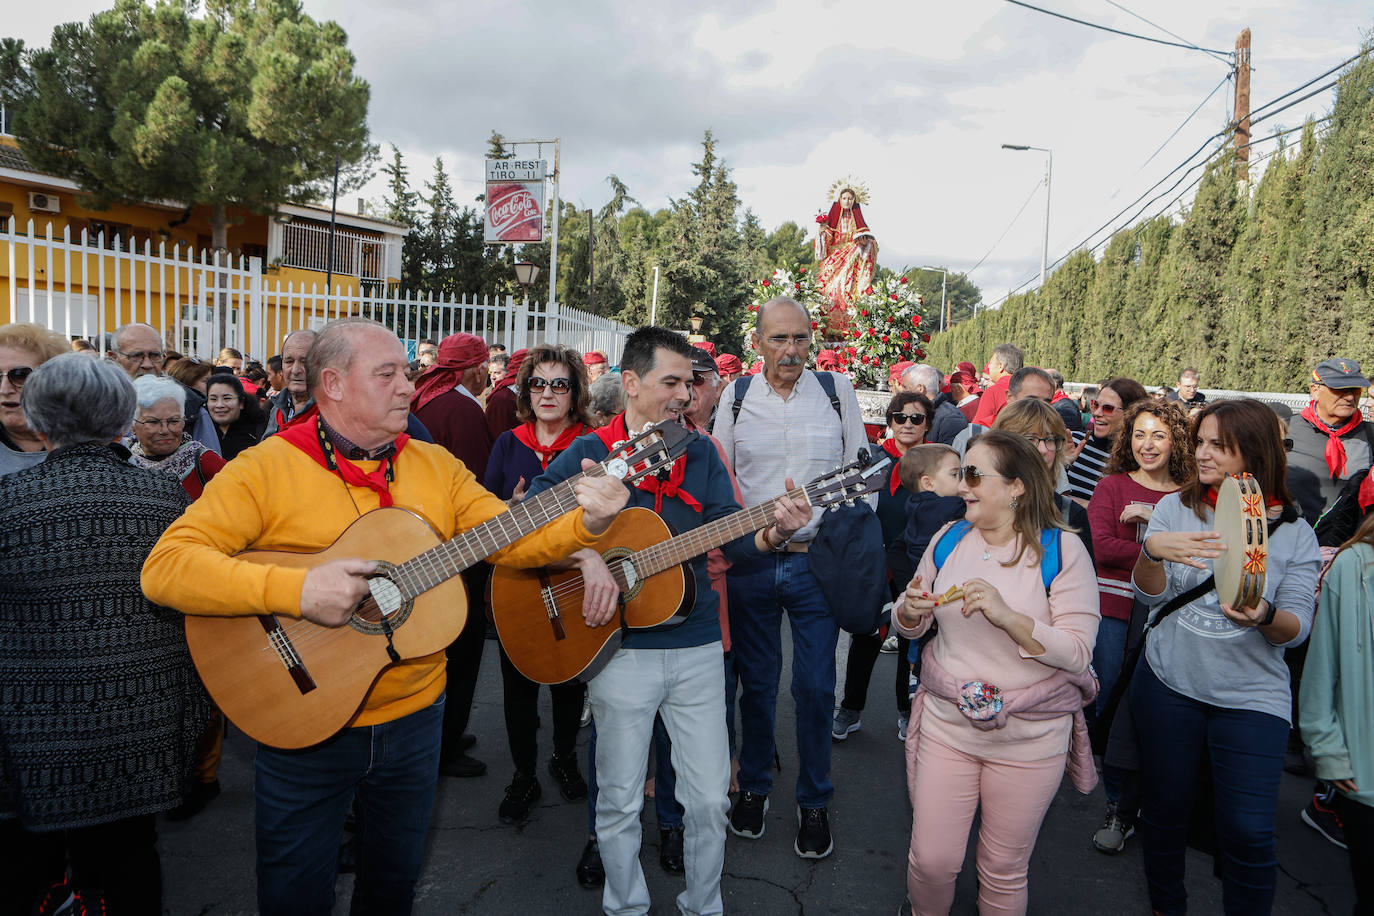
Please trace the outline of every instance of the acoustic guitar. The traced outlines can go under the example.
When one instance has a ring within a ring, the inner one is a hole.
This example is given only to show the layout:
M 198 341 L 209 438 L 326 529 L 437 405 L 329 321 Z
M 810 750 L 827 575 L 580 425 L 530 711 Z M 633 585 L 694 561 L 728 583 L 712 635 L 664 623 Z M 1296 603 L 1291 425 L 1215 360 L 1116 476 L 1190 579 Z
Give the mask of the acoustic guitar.
M 580 570 L 496 568 L 490 581 L 491 608 L 501 643 L 513 664 L 524 676 L 537 683 L 552 684 L 589 681 L 609 662 L 628 631 L 667 628 L 683 622 L 696 604 L 695 579 L 687 561 L 735 539 L 768 526 L 773 522 L 779 497 L 675 536 L 665 521 L 649 509 L 632 506 L 621 512 L 598 546 L 620 589 L 620 620 L 598 627 L 588 626 L 581 614 L 585 584 Z M 875 460 L 864 452 L 858 461 L 784 494 L 815 507 L 825 507 L 873 493 L 888 482 L 889 456 Z
M 446 541 L 419 515 L 400 507 L 378 508 L 359 517 L 329 546 L 317 552 L 248 551 L 237 557 L 251 563 L 309 569 L 342 558 L 362 557 L 378 561 L 378 571 L 369 578 L 370 592 L 345 625 L 335 628 L 277 615 L 187 616 L 185 625 L 188 647 L 206 688 L 229 720 L 258 742 L 285 749 L 306 747 L 327 739 L 345 727 L 360 708 L 377 677 L 391 664 L 440 652 L 460 634 L 467 617 L 467 594 L 457 574 L 578 506 L 573 486 L 581 477 L 613 476 L 630 482 L 669 466 L 697 436 L 673 421 L 665 421 L 630 439 L 599 464 Z

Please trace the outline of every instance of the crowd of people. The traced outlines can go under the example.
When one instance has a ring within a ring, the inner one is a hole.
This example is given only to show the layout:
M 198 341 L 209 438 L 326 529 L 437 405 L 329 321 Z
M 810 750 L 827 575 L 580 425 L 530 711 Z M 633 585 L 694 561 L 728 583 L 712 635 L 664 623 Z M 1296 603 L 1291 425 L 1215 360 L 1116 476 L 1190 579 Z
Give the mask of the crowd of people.
M 31 324 L 0 325 L 0 888 L 0 914 L 161 912 L 156 817 L 196 818 L 215 800 L 225 719 L 196 676 L 180 617 L 255 615 L 330 629 L 352 621 L 378 563 L 350 556 L 299 568 L 246 561 L 245 550 L 319 552 L 368 511 L 394 505 L 416 513 L 447 539 L 571 481 L 576 507 L 465 570 L 467 621 L 444 649 L 387 665 L 341 732 L 308 748 L 257 746 L 253 782 L 258 905 L 262 913 L 331 913 L 338 870 L 355 870 L 353 912 L 410 911 L 439 780 L 486 773 L 469 721 L 490 622 L 487 581 L 492 565 L 578 569 L 586 586 L 581 616 L 589 627 L 618 627 L 621 584 L 604 560 L 604 533 L 626 505 L 654 511 L 680 535 L 777 498 L 766 526 L 692 559 L 690 601 L 673 628 L 626 631 L 617 651 L 585 681 L 549 685 L 552 728 L 544 772 L 565 801 L 586 805 L 588 833 L 572 874 L 615 916 L 649 912 L 640 816 L 647 796 L 657 811 L 660 867 L 684 878 L 679 913 L 720 914 L 726 837 L 765 843 L 777 758 L 794 761 L 795 855 L 813 861 L 858 838 L 831 834 L 836 748 L 863 727 L 876 660 L 895 651 L 894 718 L 912 816 L 904 912 L 949 913 L 976 813 L 979 911 L 1026 913 L 1036 836 L 1066 773 L 1080 793 L 1104 783 L 1104 822 L 1085 843 L 1113 856 L 1138 837 L 1153 912 L 1185 913 L 1184 854 L 1190 843 L 1214 854 L 1226 913 L 1268 913 L 1274 905 L 1279 781 L 1286 768 L 1318 780 L 1302 819 L 1349 854 L 1359 913 L 1374 913 L 1374 667 L 1368 650 L 1374 635 L 1374 429 L 1360 410 L 1370 384 L 1356 361 L 1335 357 L 1312 368 L 1303 411 L 1246 398 L 1207 400 L 1191 367 L 1163 391 L 1117 375 L 1070 396 L 1061 374 L 1003 343 L 983 366 L 894 365 L 883 420 L 866 422 L 852 382 L 815 343 L 807 310 L 783 297 L 761 306 L 749 343 L 754 365 L 656 326 L 630 333 L 618 358 L 548 342 L 509 353 L 468 332 L 418 344 L 413 361 L 394 332 L 362 318 L 291 333 L 262 365 L 227 347 L 209 364 L 171 352 L 152 326 L 125 324 L 100 349 Z M 837 684 L 838 614 L 813 547 L 828 516 L 785 493 L 864 454 L 891 459 L 872 506 L 886 569 L 875 630 L 851 633 L 843 684 Z M 540 685 L 497 647 L 511 777 L 492 814 L 503 825 L 524 825 L 541 796 Z M 1267 528 L 1262 589 L 1245 601 L 1217 591 L 1213 561 L 1248 547 L 1217 528 L 1222 481 L 1249 474 L 1263 495 L 1250 508 Z M 641 430 L 667 419 L 697 433 L 670 468 L 630 483 L 589 471 Z M 795 748 L 777 747 L 784 618 L 790 632 Z M 577 757 L 580 728 L 591 729 L 585 761 Z

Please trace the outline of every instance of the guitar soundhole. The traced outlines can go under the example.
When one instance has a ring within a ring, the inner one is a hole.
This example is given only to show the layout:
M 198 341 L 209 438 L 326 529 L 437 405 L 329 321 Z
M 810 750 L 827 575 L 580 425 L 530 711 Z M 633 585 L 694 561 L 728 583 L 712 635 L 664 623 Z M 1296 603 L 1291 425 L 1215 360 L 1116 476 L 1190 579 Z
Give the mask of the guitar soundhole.
M 393 579 L 395 567 L 388 563 L 380 563 L 377 573 L 369 579 L 370 594 L 359 605 L 349 623 L 355 630 L 368 635 L 385 635 L 380 622 L 385 618 L 392 630 L 398 629 L 409 618 L 414 602 Z
M 628 602 L 637 597 L 642 589 L 645 580 L 639 576 L 638 572 L 630 558 L 635 551 L 627 547 L 616 547 L 603 553 L 603 558 L 622 591 L 622 600 Z

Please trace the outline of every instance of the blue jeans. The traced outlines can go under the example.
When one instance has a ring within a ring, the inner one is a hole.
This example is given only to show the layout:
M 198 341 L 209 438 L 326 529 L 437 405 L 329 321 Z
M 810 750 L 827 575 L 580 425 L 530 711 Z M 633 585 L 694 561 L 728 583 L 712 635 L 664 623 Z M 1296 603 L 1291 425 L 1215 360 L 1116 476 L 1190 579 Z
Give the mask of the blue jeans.
M 1277 867 L 1275 829 L 1278 794 L 1289 727 L 1283 719 L 1262 712 L 1213 706 L 1183 696 L 1162 684 L 1143 657 L 1132 679 L 1130 700 L 1139 742 L 1144 794 L 1138 825 L 1151 904 L 1163 916 L 1186 913 L 1184 867 L 1189 823 L 1205 751 L 1209 756 L 1215 802 L 1213 814 L 1218 843 L 1224 914 L 1269 914 L 1274 898 Z
M 1094 704 L 1094 713 L 1099 716 L 1120 674 L 1124 659 L 1129 621 L 1111 617 L 1103 616 L 1100 620 L 1092 661 L 1093 666 L 1099 681 L 1099 691 Z
M 675 829 L 683 826 L 683 807 L 676 799 L 675 790 L 676 778 L 671 761 L 671 741 L 661 716 L 654 717 L 653 740 L 655 768 L 655 811 L 659 829 Z M 588 747 L 587 779 L 588 783 L 588 836 L 596 836 L 595 817 L 598 791 L 596 777 L 596 727 L 594 719 L 591 725 Z
M 349 728 L 319 745 L 299 750 L 283 750 L 259 744 L 256 757 L 255 812 L 259 911 L 263 914 L 330 914 L 333 909 L 339 847 L 346 816 L 356 794 L 358 857 L 357 876 L 351 909 L 352 914 L 408 914 L 411 909 L 436 792 L 444 703 L 443 695 L 430 707 L 388 723 Z
M 731 615 L 732 649 L 741 686 L 740 707 L 741 724 L 739 784 L 742 790 L 764 795 L 771 793 L 777 698 L 782 659 L 780 633 L 782 611 L 786 610 L 791 625 L 793 646 L 791 690 L 796 709 L 796 733 L 799 762 L 795 799 L 802 808 L 826 807 L 835 791 L 830 776 L 831 754 L 831 721 L 834 710 L 836 677 L 835 654 L 839 627 L 812 573 L 807 553 L 781 553 L 735 563 L 727 577 Z

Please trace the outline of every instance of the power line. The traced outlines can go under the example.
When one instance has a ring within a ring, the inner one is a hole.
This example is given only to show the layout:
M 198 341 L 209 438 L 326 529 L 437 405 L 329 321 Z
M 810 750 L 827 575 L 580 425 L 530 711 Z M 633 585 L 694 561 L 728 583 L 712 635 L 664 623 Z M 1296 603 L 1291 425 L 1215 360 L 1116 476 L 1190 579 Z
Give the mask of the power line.
M 1190 47 L 1208 53 L 1229 66 L 1233 63 L 1231 59 L 1220 52 L 1213 52 L 1188 42 L 1185 38 L 1136 13 L 1114 0 L 1105 0 L 1110 5 L 1182 42 L 1188 43 Z
M 1163 45 L 1185 49 L 1194 50 L 1213 55 L 1224 55 L 1226 52 L 1203 48 L 1192 44 L 1173 42 L 1116 29 L 1087 21 L 1046 9 L 1018 0 L 1006 0 L 1006 2 L 1035 11 L 1082 25 L 1123 36 Z
M 1216 93 L 1220 89 L 1230 81 L 1231 77 L 1229 73 L 1220 81 L 1156 150 L 1150 156 L 1137 171 L 1137 174 L 1147 166 L 1178 134 Z
M 1027 207 L 1037 194 L 1039 187 L 1043 186 L 1045 180 L 1041 178 L 1032 189 L 1031 193 L 1001 235 L 971 269 L 965 272 L 965 276 L 971 275 L 975 271 L 983 264 L 996 248 L 1001 243 Z
M 1251 111 L 1252 118 L 1256 114 L 1297 92 L 1328 76 L 1362 57 L 1365 53 L 1362 51 L 1355 54 L 1307 82 Z

